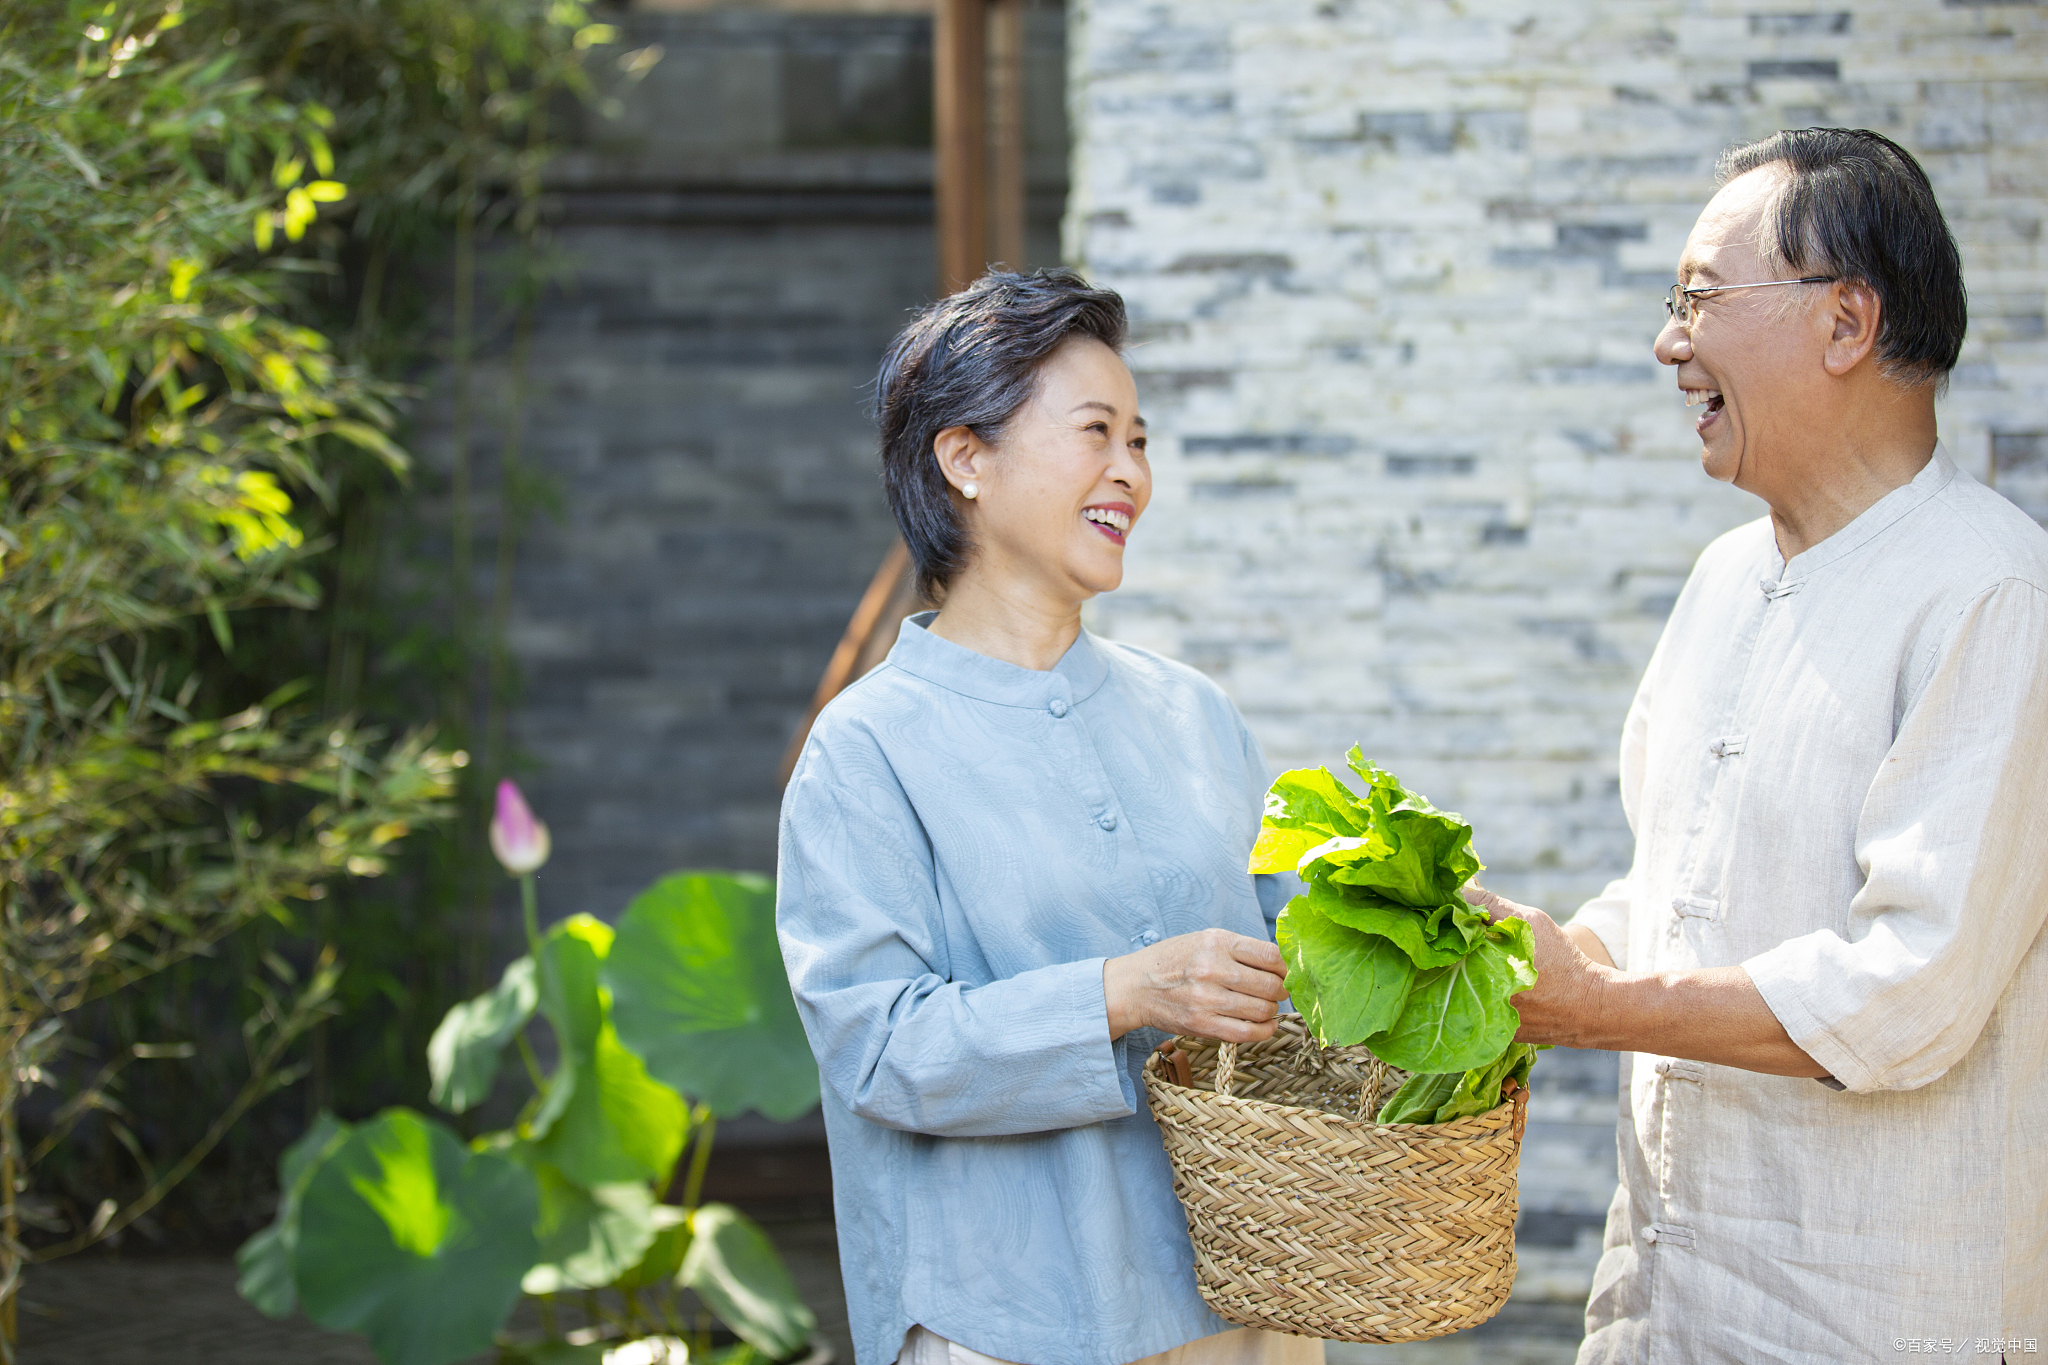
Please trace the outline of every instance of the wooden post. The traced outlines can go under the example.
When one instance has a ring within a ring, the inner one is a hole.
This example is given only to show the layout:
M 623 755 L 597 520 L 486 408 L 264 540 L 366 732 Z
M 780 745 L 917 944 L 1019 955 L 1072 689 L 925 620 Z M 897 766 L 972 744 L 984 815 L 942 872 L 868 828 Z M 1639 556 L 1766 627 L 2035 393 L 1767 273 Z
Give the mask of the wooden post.
M 856 608 L 818 684 L 808 714 L 787 747 L 779 770 L 779 784 L 787 785 L 809 733 L 821 710 L 840 692 L 885 659 L 903 619 L 924 607 L 917 594 L 907 545 L 900 538 L 895 541 Z
M 1021 272 L 1027 264 L 1024 56 L 1026 0 L 990 0 L 987 16 L 989 184 L 988 260 Z
M 1023 169 L 1022 13 L 1025 0 L 934 0 L 934 109 L 936 280 L 939 295 L 954 293 L 979 277 L 992 259 L 1017 269 L 1023 265 L 1024 182 Z M 819 711 L 845 688 L 885 658 L 903 618 L 921 608 L 907 546 L 899 539 L 891 547 L 856 609 L 816 689 L 809 713 L 786 749 L 779 776 L 786 786 Z M 989 113 L 992 93 L 996 104 L 993 130 Z
M 964 287 L 982 274 L 987 262 L 987 0 L 936 0 L 934 34 L 935 219 L 939 294 L 945 295 Z

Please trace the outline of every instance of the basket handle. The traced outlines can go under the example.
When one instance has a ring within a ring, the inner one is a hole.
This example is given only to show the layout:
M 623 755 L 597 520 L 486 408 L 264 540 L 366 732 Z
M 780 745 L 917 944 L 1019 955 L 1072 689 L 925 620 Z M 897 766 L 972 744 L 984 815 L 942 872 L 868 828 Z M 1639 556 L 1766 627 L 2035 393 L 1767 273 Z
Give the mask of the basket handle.
M 1513 1135 L 1518 1142 L 1523 1139 L 1527 1121 L 1528 1107 L 1531 1093 L 1527 1085 L 1519 1083 L 1510 1078 L 1503 1087 L 1503 1094 L 1514 1104 L 1513 1125 Z
M 1214 1082 L 1214 1090 L 1219 1096 L 1230 1097 L 1237 1059 L 1237 1044 L 1233 1042 L 1222 1042 L 1219 1047 Z

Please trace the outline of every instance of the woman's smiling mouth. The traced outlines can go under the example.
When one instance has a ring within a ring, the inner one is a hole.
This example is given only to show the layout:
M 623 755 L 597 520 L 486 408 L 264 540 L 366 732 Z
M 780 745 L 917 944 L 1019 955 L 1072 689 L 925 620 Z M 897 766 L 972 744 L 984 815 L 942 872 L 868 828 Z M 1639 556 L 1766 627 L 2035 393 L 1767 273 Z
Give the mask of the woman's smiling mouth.
M 1136 510 L 1132 505 L 1123 503 L 1112 504 L 1092 505 L 1083 509 L 1082 516 L 1099 532 L 1119 545 L 1125 544 Z

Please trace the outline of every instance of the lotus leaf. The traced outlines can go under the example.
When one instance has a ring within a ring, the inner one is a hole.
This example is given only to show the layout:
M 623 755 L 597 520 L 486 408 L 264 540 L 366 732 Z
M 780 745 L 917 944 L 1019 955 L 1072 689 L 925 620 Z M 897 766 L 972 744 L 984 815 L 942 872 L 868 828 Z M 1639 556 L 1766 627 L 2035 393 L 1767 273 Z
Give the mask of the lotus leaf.
M 471 1151 L 445 1126 L 396 1108 L 352 1129 L 313 1171 L 304 1189 L 293 1261 L 298 1294 L 310 1318 L 325 1328 L 362 1332 L 385 1365 L 448 1365 L 488 1349 L 520 1294 L 520 1279 L 537 1258 L 536 1222 L 538 1198 L 532 1175 L 509 1156 L 493 1151 Z
M 528 1130 L 537 1157 L 585 1187 L 642 1179 L 665 1183 L 680 1153 L 687 1126 L 687 1110 L 681 1095 L 649 1075 L 643 1061 L 620 1043 L 599 987 L 599 965 L 614 943 L 611 928 L 587 916 L 577 916 L 553 926 L 543 940 L 540 974 L 540 1006 L 556 1031 L 560 1054 L 558 1069 Z
M 285 1151 L 280 1162 L 279 1206 L 271 1224 L 247 1240 L 237 1252 L 238 1292 L 266 1315 L 279 1319 L 290 1316 L 297 1306 L 297 1293 L 293 1280 L 293 1255 L 298 1237 L 298 1210 L 303 1191 L 314 1169 L 348 1135 L 349 1127 L 324 1110 L 305 1134 Z
M 526 1294 L 544 1294 L 607 1287 L 638 1264 L 656 1239 L 655 1196 L 645 1183 L 627 1182 L 584 1188 L 544 1162 L 536 1159 L 528 1161 L 539 1191 L 539 1263 L 526 1272 L 521 1285 Z
M 783 1263 L 760 1228 L 735 1209 L 723 1204 L 707 1204 L 697 1209 L 691 1219 L 691 1241 L 677 1280 L 697 1293 L 741 1339 L 774 1360 L 789 1356 L 804 1345 L 815 1328 L 815 1317 L 803 1303 Z
M 607 958 L 603 971 L 621 1041 L 645 1060 L 650 1074 L 726 1118 L 755 1109 L 773 1119 L 788 1120 L 807 1112 L 818 1100 L 818 1074 L 790 992 L 775 934 L 773 885 L 767 878 L 745 874 L 681 873 L 663 879 L 632 902 L 618 925 L 618 949 Z
M 448 1112 L 463 1113 L 488 1096 L 504 1049 L 526 1024 L 537 1007 L 539 997 L 533 958 L 524 955 L 508 965 L 498 985 L 486 993 L 451 1007 L 429 1041 L 427 1052 L 431 1081 L 430 1100 Z

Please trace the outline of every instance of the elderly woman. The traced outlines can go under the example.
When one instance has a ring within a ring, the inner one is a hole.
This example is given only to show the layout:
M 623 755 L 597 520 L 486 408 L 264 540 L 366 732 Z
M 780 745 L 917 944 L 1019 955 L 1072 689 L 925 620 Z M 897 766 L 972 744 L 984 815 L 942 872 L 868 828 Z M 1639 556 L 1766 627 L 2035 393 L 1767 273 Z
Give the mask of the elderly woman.
M 1190 1241 L 1139 1076 L 1147 1052 L 1171 1032 L 1244 1042 L 1270 1036 L 1284 987 L 1271 924 L 1290 889 L 1246 873 L 1267 774 L 1259 749 L 1225 694 L 1193 669 L 1082 630 L 1081 604 L 1121 582 L 1125 550 L 1152 493 L 1120 299 L 1065 272 L 994 274 L 923 312 L 891 346 L 878 380 L 886 490 L 924 591 L 943 608 L 907 619 L 888 658 L 820 714 L 789 785 L 782 810 L 778 921 L 789 978 L 822 1073 L 841 1253 L 859 1365 L 1125 1365 L 1318 1365 L 1322 1344 L 1227 1325 L 1198 1297 Z

